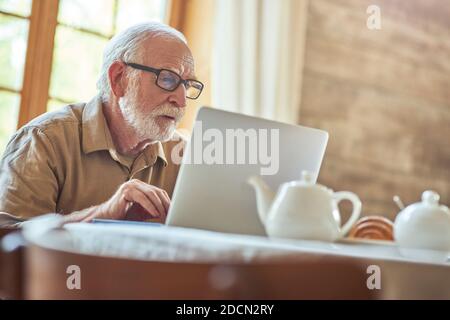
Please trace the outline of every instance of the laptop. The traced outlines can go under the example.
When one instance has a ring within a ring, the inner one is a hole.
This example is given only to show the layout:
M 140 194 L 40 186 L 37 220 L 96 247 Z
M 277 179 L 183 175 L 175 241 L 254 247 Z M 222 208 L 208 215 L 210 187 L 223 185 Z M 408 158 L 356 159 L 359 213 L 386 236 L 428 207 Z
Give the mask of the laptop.
M 328 139 L 328 133 L 317 129 L 283 123 L 207 107 L 198 110 L 191 138 L 185 150 L 174 190 L 166 224 L 172 226 L 201 229 L 221 232 L 254 235 L 265 235 L 265 231 L 257 213 L 255 191 L 246 181 L 251 175 L 260 175 L 274 191 L 284 182 L 300 179 L 301 172 L 305 170 L 310 171 L 317 180 Z

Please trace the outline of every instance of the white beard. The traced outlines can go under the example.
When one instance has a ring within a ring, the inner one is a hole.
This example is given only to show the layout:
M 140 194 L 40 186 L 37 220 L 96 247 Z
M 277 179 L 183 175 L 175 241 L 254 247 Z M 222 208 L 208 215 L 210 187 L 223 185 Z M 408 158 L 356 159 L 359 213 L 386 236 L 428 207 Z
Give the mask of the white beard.
M 178 123 L 184 115 L 184 110 L 173 106 L 169 104 L 164 104 L 155 108 L 151 111 L 146 113 L 141 111 L 143 108 L 137 101 L 136 97 L 130 96 L 128 94 L 119 99 L 119 106 L 125 120 L 135 132 L 140 142 L 147 140 L 166 142 L 171 139 Z M 167 115 L 175 118 L 175 121 L 170 121 L 159 118 L 157 118 L 162 115 Z

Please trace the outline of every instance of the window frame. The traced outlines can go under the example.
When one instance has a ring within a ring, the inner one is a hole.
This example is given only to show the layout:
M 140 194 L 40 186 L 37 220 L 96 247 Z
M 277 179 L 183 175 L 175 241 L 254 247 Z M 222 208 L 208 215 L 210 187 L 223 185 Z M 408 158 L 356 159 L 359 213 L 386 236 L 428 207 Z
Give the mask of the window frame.
M 51 75 L 55 35 L 59 4 L 59 0 L 41 0 L 37 1 L 33 0 L 32 3 L 26 59 L 20 105 L 18 123 L 17 127 L 20 128 L 34 118 L 46 112 Z
M 4 16 L 13 18 L 21 20 L 26 20 L 28 23 L 28 39 L 29 37 L 29 30 L 31 26 L 31 9 L 29 15 L 25 15 L 17 13 L 7 12 L 9 11 L 4 11 L 0 9 L 0 14 Z M 23 88 L 24 79 L 23 77 L 21 87 L 18 89 L 13 88 L 0 85 L 0 90 L 1 92 L 5 92 L 13 94 L 18 95 L 22 98 Z M 28 45 L 27 43 L 27 47 L 26 51 L 28 51 Z M 24 73 L 25 75 L 25 71 L 24 69 Z M 20 113 L 20 108 L 19 111 Z

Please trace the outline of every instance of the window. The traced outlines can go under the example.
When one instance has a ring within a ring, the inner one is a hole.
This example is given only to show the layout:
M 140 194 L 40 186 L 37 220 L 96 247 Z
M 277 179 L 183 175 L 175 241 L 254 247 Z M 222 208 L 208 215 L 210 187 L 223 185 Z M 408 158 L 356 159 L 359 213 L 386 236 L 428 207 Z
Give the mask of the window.
M 15 132 L 17 125 L 24 71 L 26 52 L 31 10 L 31 0 L 0 0 L 0 99 L 0 151 L 2 153 L 11 135 Z
M 152 20 L 166 21 L 168 0 L 7 0 L 0 0 L 0 154 L 2 154 L 8 141 L 17 128 L 47 110 L 53 110 L 69 103 L 88 100 L 96 94 L 96 82 L 100 72 L 103 49 L 107 42 L 115 33 L 139 22 Z

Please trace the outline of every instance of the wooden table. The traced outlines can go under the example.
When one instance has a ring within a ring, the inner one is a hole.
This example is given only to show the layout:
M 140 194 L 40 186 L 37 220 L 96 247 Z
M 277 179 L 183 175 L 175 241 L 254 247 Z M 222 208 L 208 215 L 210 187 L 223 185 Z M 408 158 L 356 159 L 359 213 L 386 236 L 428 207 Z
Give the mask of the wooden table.
M 431 262 L 419 261 L 401 256 L 396 245 L 360 243 L 332 243 L 292 240 L 219 233 L 201 230 L 154 226 L 73 224 L 58 229 L 58 222 L 52 218 L 26 227 L 24 233 L 28 243 L 24 258 L 23 295 L 29 299 L 196 299 L 450 299 L 450 266 L 448 262 Z M 81 290 L 71 290 L 67 289 L 68 269 L 72 264 L 81 268 Z M 367 284 L 373 274 L 374 266 L 380 270 L 380 289 L 374 288 L 370 289 Z

